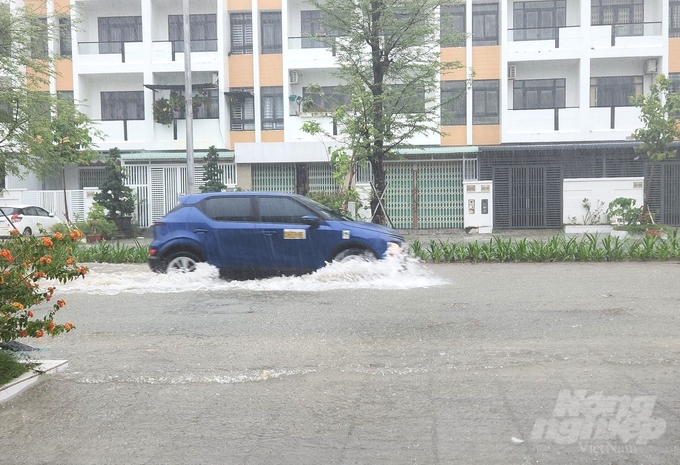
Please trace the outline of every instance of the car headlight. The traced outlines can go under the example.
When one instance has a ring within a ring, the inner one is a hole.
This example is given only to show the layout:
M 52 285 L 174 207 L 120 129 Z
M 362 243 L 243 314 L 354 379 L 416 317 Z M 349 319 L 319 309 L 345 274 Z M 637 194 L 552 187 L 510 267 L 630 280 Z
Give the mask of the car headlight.
M 399 243 L 393 242 L 388 242 L 387 245 L 386 255 L 391 255 L 400 254 L 402 251 L 402 247 Z

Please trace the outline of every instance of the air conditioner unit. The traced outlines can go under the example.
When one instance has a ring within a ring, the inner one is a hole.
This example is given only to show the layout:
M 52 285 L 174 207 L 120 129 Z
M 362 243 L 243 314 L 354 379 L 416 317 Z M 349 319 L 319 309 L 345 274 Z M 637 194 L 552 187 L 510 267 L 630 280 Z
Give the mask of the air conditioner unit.
M 298 84 L 299 82 L 299 74 L 298 70 L 289 70 L 289 83 L 292 84 Z
M 508 79 L 511 80 L 517 79 L 516 78 L 517 72 L 516 67 L 515 65 L 509 65 L 508 68 Z
M 655 59 L 649 59 L 645 61 L 645 63 L 644 70 L 645 74 L 656 74 L 657 72 L 657 60 Z

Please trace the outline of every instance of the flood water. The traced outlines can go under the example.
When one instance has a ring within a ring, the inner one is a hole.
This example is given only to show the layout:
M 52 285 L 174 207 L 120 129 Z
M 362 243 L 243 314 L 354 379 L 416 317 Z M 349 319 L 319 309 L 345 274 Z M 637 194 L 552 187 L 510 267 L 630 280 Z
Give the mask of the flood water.
M 434 275 L 416 260 L 408 257 L 389 257 L 383 260 L 372 262 L 357 260 L 331 264 L 311 274 L 295 277 L 278 277 L 265 279 L 244 281 L 227 281 L 220 278 L 217 268 L 205 263 L 198 264 L 197 271 L 190 273 L 181 273 L 159 274 L 151 272 L 147 265 L 140 264 L 134 265 L 86 264 L 90 270 L 84 280 L 80 279 L 67 284 L 48 283 L 44 285 L 56 285 L 60 292 L 112 295 L 123 293 L 143 294 L 150 293 L 177 293 L 189 291 L 216 290 L 283 291 L 315 292 L 340 289 L 355 289 L 366 288 L 386 290 L 393 289 L 409 289 L 444 285 L 446 281 Z

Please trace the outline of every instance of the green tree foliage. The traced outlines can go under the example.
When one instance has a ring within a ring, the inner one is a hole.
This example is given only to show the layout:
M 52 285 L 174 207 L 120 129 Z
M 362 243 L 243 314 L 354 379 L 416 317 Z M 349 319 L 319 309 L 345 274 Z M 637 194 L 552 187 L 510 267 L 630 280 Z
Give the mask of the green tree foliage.
M 132 215 L 135 207 L 133 192 L 131 188 L 125 185 L 126 175 L 120 163 L 120 153 L 119 149 L 114 147 L 109 151 L 109 155 L 106 167 L 106 178 L 102 185 L 99 186 L 100 191 L 94 197 L 94 201 L 105 208 L 109 217 L 113 218 Z
M 43 178 L 54 174 L 55 168 L 63 168 L 65 165 L 86 162 L 93 158 L 92 135 L 96 133 L 92 121 L 77 109 L 73 102 L 60 99 L 42 90 L 49 87 L 50 79 L 55 76 L 55 57 L 50 55 L 47 44 L 59 35 L 58 13 L 51 17 L 35 14 L 42 9 L 40 5 L 32 5 L 36 9 L 24 8 L 10 9 L 7 3 L 0 6 L 0 90 L 0 165 L 6 173 L 21 176 L 28 170 Z
M 680 138 L 680 93 L 673 92 L 672 81 L 661 73 L 651 86 L 648 95 L 638 95 L 633 102 L 641 111 L 641 119 L 643 126 L 635 130 L 633 135 L 636 140 L 641 142 L 641 145 L 635 148 L 636 152 L 645 154 L 651 162 L 651 172 L 644 190 L 644 204 L 643 209 L 653 223 L 649 202 L 649 192 L 657 163 L 666 159 L 676 156 L 677 149 L 671 147 L 672 143 Z
M 384 161 L 394 155 L 396 148 L 407 145 L 409 140 L 417 135 L 440 133 L 438 109 L 441 105 L 438 86 L 440 74 L 461 67 L 460 63 L 441 62 L 439 48 L 443 38 L 439 34 L 439 8 L 456 3 L 445 0 L 335 0 L 331 2 L 320 0 L 309 0 L 310 5 L 322 12 L 323 35 L 319 34 L 313 39 L 325 43 L 336 52 L 336 58 L 339 68 L 335 73 L 342 85 L 342 90 L 348 100 L 334 110 L 333 115 L 343 142 L 347 147 L 354 163 L 369 161 L 372 167 L 373 180 L 376 193 L 371 201 L 371 210 L 376 213 L 372 221 L 384 224 L 385 216 L 378 206 L 378 199 L 386 188 Z
M 223 173 L 223 171 L 219 166 L 219 155 L 215 146 L 210 146 L 207 153 L 203 177 L 204 185 L 200 187 L 201 192 L 220 192 L 226 189 L 226 185 L 221 181 Z

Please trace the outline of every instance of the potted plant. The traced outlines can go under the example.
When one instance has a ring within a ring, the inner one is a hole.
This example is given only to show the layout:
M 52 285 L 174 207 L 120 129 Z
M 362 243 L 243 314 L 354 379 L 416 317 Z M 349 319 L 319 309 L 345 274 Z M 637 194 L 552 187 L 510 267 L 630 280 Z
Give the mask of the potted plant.
M 115 224 L 107 219 L 105 215 L 104 208 L 100 205 L 96 203 L 90 209 L 86 220 L 76 222 L 75 226 L 82 232 L 85 237 L 87 242 L 97 242 L 105 238 L 109 238 L 118 231 Z
M 132 237 L 133 231 L 131 220 L 135 208 L 134 195 L 132 189 L 124 184 L 126 175 L 120 164 L 120 154 L 119 149 L 114 147 L 109 152 L 109 158 L 106 168 L 106 176 L 105 180 L 99 187 L 100 191 L 94 196 L 94 201 L 105 209 L 108 218 L 115 223 L 121 233 L 126 237 Z

